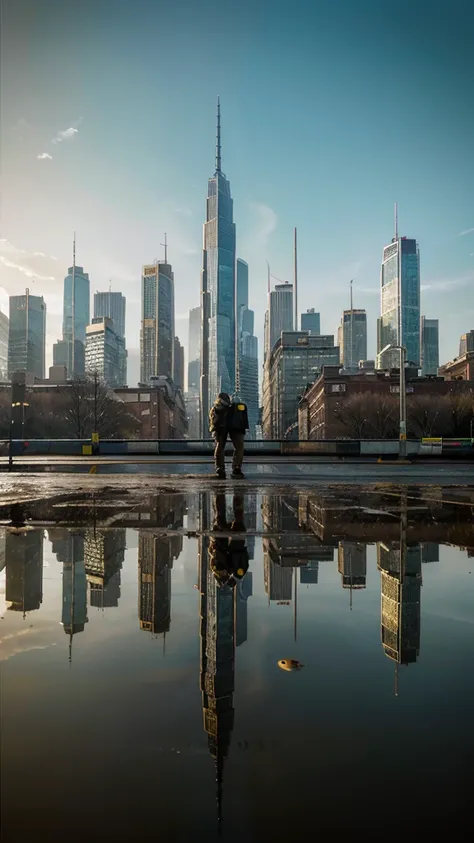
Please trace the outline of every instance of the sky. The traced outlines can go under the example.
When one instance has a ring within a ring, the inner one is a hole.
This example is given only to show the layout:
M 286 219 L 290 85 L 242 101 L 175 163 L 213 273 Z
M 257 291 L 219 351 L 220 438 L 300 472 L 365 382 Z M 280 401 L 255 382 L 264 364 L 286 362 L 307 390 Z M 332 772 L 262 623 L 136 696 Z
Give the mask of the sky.
M 276 279 L 291 280 L 293 226 L 298 227 L 299 308 L 321 311 L 321 332 L 335 334 L 343 308 L 349 307 L 349 281 L 354 279 L 354 306 L 368 309 L 368 358 L 375 357 L 382 249 L 394 236 L 393 205 L 398 201 L 400 234 L 418 239 L 421 257 L 422 314 L 440 320 L 440 362 L 457 355 L 460 334 L 474 327 L 474 6 L 470 0 L 399 0 L 396 5 L 386 0 L 219 0 L 134 0 L 2 0 L 0 75 L 0 307 L 8 314 L 8 296 L 29 289 L 47 300 L 48 365 L 52 362 L 51 344 L 61 336 L 63 279 L 71 262 L 73 231 L 77 238 L 77 261 L 91 276 L 91 294 L 109 286 L 126 294 L 130 384 L 137 380 L 142 264 L 164 257 L 164 232 L 175 275 L 176 332 L 187 349 L 188 310 L 199 304 L 202 234 L 208 178 L 213 175 L 216 97 L 221 99 L 223 169 L 230 180 L 237 233 L 237 254 L 249 263 L 250 305 L 256 312 L 256 332 L 262 347 L 267 288 L 267 260 Z

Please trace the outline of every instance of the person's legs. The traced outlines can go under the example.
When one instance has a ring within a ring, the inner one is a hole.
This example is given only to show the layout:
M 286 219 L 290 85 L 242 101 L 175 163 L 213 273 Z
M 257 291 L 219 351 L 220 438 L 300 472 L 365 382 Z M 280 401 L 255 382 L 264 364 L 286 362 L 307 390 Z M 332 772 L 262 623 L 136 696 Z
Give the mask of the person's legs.
M 216 442 L 215 446 L 214 455 L 215 466 L 216 472 L 225 472 L 225 447 L 227 438 L 227 434 L 221 435 L 216 436 Z
M 244 446 L 245 434 L 239 431 L 237 432 L 231 432 L 230 436 L 234 449 L 232 467 L 233 471 L 241 471 L 244 454 Z

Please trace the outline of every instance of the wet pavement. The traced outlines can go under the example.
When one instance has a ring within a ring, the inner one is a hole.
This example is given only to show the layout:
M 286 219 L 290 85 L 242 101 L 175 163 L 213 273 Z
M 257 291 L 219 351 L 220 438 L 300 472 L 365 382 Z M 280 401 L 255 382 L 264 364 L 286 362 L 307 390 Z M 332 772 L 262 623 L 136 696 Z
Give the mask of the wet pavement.
M 171 841 L 276 840 L 322 833 L 331 839 L 340 832 L 394 839 L 410 831 L 436 839 L 466 839 L 473 743 L 474 678 L 472 668 L 474 637 L 474 491 L 469 487 L 437 485 L 301 488 L 241 485 L 190 486 L 185 493 L 170 482 L 152 486 L 128 480 L 68 490 L 61 486 L 4 488 L 0 503 L 0 659 L 2 840 L 136 839 L 146 835 Z

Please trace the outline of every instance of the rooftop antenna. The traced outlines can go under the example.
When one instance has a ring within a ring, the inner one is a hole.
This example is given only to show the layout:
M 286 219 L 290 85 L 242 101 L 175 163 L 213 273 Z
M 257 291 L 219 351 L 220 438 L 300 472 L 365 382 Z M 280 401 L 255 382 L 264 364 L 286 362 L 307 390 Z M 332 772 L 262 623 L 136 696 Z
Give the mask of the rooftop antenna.
M 354 362 L 353 358 L 354 356 L 353 333 L 353 281 L 351 278 L 350 285 L 350 346 L 350 368 L 352 369 L 354 366 Z
M 395 240 L 398 240 L 398 205 L 396 201 L 395 204 L 394 208 L 395 224 Z
M 216 145 L 216 173 L 221 173 L 221 129 L 220 106 L 220 99 L 218 96 L 217 101 L 217 122 Z
M 167 264 L 167 235 L 165 231 L 164 239 L 164 243 L 160 244 L 160 245 L 164 246 L 165 252 L 165 264 Z
M 268 295 L 270 295 L 271 289 L 271 283 L 270 278 L 271 280 L 270 267 L 268 260 L 267 262 L 267 289 Z

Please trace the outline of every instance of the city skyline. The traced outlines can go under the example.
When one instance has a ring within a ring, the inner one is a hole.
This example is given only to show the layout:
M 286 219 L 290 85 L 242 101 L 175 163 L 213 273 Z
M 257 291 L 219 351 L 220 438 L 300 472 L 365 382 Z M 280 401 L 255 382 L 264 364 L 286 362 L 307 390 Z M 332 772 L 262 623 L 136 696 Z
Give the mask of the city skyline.
M 299 226 L 299 310 L 314 306 L 321 312 L 322 333 L 335 333 L 340 316 L 340 299 L 351 276 L 359 307 L 367 309 L 369 356 L 375 355 L 375 320 L 379 314 L 379 266 L 382 248 L 390 232 L 393 201 L 399 201 L 401 229 L 417 238 L 423 258 L 421 284 L 431 295 L 427 318 L 440 318 L 440 361 L 455 357 L 459 333 L 469 331 L 474 313 L 466 298 L 473 276 L 472 170 L 469 157 L 471 123 L 461 104 L 469 96 L 468 75 L 461 72 L 463 58 L 469 68 L 465 25 L 443 12 L 434 19 L 424 14 L 424 1 L 413 11 L 409 36 L 393 27 L 388 34 L 395 52 L 403 48 L 408 58 L 396 71 L 382 47 L 386 19 L 368 0 L 357 10 L 349 8 L 344 28 L 328 8 L 319 14 L 307 4 L 304 22 L 296 15 L 290 26 L 293 47 L 284 62 L 277 61 L 275 48 L 247 49 L 236 38 L 234 62 L 225 61 L 226 12 L 212 22 L 217 34 L 213 66 L 219 55 L 222 71 L 218 86 L 212 79 L 210 57 L 203 55 L 201 37 L 210 21 L 209 8 L 191 14 L 194 36 L 182 29 L 175 11 L 157 4 L 138 25 L 117 8 L 100 46 L 94 42 L 87 68 L 81 62 L 79 44 L 71 46 L 66 68 L 62 56 L 65 34 L 74 24 L 67 8 L 58 22 L 46 8 L 36 35 L 36 50 L 25 63 L 27 44 L 21 25 L 30 0 L 6 1 L 4 11 L 2 134 L 3 228 L 0 235 L 1 307 L 6 313 L 7 297 L 30 282 L 46 299 L 48 310 L 48 365 L 52 344 L 61 334 L 61 281 L 68 262 L 71 231 L 78 231 L 78 260 L 87 266 L 93 287 L 104 288 L 109 278 L 127 296 L 131 381 L 135 381 L 139 326 L 139 274 L 142 263 L 160 254 L 158 231 L 168 231 L 179 298 L 187 307 L 177 309 L 176 335 L 185 337 L 188 308 L 198 305 L 203 191 L 207 179 L 215 95 L 220 93 L 226 115 L 226 169 L 232 176 L 240 254 L 252 268 L 251 308 L 256 312 L 256 334 L 263 349 L 263 314 L 266 302 L 266 260 L 280 277 L 291 279 L 291 227 Z M 167 83 L 149 77 L 143 43 L 158 25 L 181 36 L 163 42 L 162 61 L 181 56 L 183 68 L 202 68 L 184 87 L 179 73 Z M 271 21 L 255 21 L 257 37 L 271 30 L 274 45 L 285 41 L 285 31 L 276 11 Z M 281 128 L 281 88 L 292 91 L 290 124 L 299 126 L 298 137 L 287 127 Z M 120 134 L 100 106 L 106 93 L 122 115 Z M 398 133 L 381 118 L 380 104 L 387 89 L 393 92 L 391 110 Z M 167 133 L 160 132 L 159 146 L 151 141 L 159 112 L 167 114 Z M 114 84 L 101 71 L 104 54 L 110 57 Z M 245 32 L 243 10 L 236 10 L 234 31 Z M 269 103 L 264 126 L 260 115 L 263 90 Z M 438 166 L 450 147 L 456 150 L 447 168 Z M 385 177 L 388 171 L 403 174 L 392 187 Z M 116 61 L 122 46 L 134 63 Z M 294 178 L 295 155 L 306 178 Z M 96 11 L 87 10 L 88 25 L 94 26 Z M 248 126 L 256 127 L 256 139 L 249 143 Z M 344 62 L 335 61 L 336 50 L 342 50 Z M 150 129 L 140 131 L 146 113 Z M 366 11 L 370 26 L 359 26 Z M 402 131 L 404 119 L 410 123 L 410 133 Z M 444 35 L 458 29 L 455 41 Z

